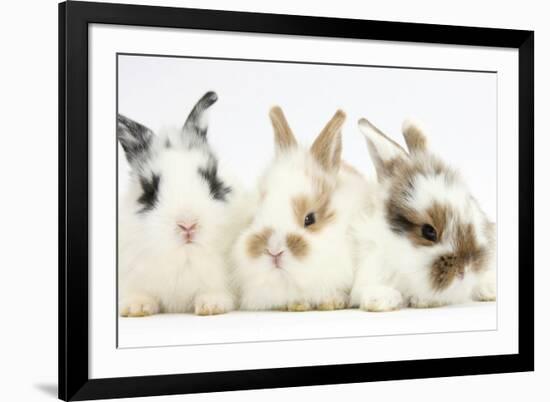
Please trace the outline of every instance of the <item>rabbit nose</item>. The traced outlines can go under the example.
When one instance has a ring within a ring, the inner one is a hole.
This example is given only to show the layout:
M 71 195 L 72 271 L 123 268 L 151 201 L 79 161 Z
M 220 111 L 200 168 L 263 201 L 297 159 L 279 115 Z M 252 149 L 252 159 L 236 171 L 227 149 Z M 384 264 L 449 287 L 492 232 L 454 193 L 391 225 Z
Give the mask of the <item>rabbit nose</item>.
M 178 222 L 177 225 L 182 231 L 183 237 L 185 241 L 185 243 L 192 243 L 197 229 L 197 224 L 195 223 Z
M 276 258 L 281 257 L 284 252 L 284 250 L 279 250 L 281 251 L 274 252 L 268 249 L 267 252 L 271 257 Z
M 178 222 L 177 224 L 184 232 L 191 233 L 195 231 L 196 229 L 197 224 L 195 223 L 191 224 Z
M 269 249 L 267 249 L 266 252 L 271 256 L 272 260 L 273 263 L 276 268 L 281 268 L 281 260 L 283 253 L 284 255 L 284 250 L 273 251 Z

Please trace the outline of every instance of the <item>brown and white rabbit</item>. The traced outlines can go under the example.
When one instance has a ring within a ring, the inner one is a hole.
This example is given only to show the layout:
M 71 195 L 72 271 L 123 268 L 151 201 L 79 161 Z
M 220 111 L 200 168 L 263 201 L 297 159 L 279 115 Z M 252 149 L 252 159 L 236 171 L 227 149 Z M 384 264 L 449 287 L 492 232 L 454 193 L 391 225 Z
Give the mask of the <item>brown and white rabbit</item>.
M 359 262 L 351 297 L 352 304 L 368 311 L 388 311 L 409 305 L 413 307 L 432 307 L 472 300 L 488 301 L 496 299 L 495 226 L 487 217 L 471 194 L 466 184 L 457 171 L 451 168 L 428 149 L 426 137 L 418 127 L 407 122 L 403 126 L 403 134 L 409 153 L 365 119 L 358 122 L 360 130 L 366 138 L 369 152 L 378 175 L 378 190 L 370 193 L 361 218 L 356 222 L 355 227 L 359 251 Z
M 234 280 L 240 294 L 240 307 L 245 310 L 261 310 L 278 309 L 296 311 L 315 309 L 329 310 L 347 307 L 354 269 L 353 240 L 350 234 L 350 224 L 354 211 L 358 210 L 363 182 L 362 176 L 341 162 L 342 145 L 341 130 L 346 115 L 339 110 L 323 129 L 309 149 L 299 145 L 281 109 L 275 106 L 270 113 L 275 139 L 276 156 L 259 180 L 258 191 L 258 206 L 251 223 L 238 238 L 233 253 L 235 264 Z

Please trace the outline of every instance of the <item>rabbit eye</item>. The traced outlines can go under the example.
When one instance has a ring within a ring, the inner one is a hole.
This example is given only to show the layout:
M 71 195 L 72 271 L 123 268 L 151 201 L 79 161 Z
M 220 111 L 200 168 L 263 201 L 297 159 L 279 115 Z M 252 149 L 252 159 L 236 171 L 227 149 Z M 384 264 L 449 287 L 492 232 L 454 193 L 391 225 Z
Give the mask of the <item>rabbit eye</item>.
M 307 227 L 315 223 L 316 222 L 315 215 L 314 213 L 310 213 L 308 214 L 307 214 L 304 220 L 304 227 Z
M 431 241 L 434 242 L 437 240 L 437 234 L 436 229 L 432 226 L 428 224 L 424 224 L 422 227 L 422 236 L 426 239 Z

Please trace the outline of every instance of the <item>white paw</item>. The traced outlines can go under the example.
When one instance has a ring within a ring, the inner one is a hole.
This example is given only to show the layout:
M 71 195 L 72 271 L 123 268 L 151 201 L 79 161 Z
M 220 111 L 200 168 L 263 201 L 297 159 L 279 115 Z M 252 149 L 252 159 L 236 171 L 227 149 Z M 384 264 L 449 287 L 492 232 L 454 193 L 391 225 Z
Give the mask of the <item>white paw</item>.
M 403 306 L 403 298 L 400 292 L 395 289 L 387 287 L 378 287 L 376 288 L 370 288 L 363 293 L 359 306 L 362 310 L 374 312 L 383 312 L 397 310 Z
M 233 299 L 231 295 L 226 293 L 209 293 L 207 294 L 203 294 L 196 297 L 194 307 L 194 311 L 196 315 L 201 315 L 201 316 L 222 314 L 231 311 L 234 307 L 234 303 Z
M 487 302 L 488 301 L 495 301 L 497 296 L 496 287 L 494 283 L 487 282 L 478 286 L 473 295 L 474 300 L 479 301 Z
M 348 297 L 343 295 L 339 295 L 331 298 L 326 299 L 316 305 L 317 310 L 326 311 L 336 310 L 343 309 L 347 308 L 349 303 Z
M 413 296 L 409 298 L 409 305 L 413 308 L 434 308 L 442 306 L 446 304 L 440 301 L 425 299 L 415 296 Z
M 287 311 L 292 312 L 302 312 L 314 310 L 312 306 L 309 302 L 305 301 L 295 301 L 297 302 L 292 302 L 287 305 Z
M 120 315 L 123 317 L 143 317 L 152 315 L 160 313 L 160 307 L 158 302 L 151 297 L 144 295 L 139 296 L 135 296 L 129 297 L 122 301 L 120 308 Z

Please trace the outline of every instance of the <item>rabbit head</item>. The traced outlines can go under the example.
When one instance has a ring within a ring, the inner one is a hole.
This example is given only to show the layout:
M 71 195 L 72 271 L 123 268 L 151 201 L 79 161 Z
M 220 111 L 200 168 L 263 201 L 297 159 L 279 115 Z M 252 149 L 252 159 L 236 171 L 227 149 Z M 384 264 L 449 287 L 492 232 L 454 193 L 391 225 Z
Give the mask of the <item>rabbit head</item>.
M 172 249 L 182 250 L 191 250 L 202 247 L 215 248 L 219 231 L 224 220 L 233 189 L 222 177 L 218 169 L 218 161 L 207 140 L 207 123 L 206 112 L 217 100 L 217 95 L 213 92 L 207 92 L 196 104 L 181 128 L 166 131 L 156 135 L 148 128 L 120 114 L 117 119 L 117 136 L 131 168 L 130 186 L 121 213 L 130 214 L 134 232 L 146 237 L 146 247 L 158 246 L 160 252 Z
M 281 109 L 275 106 L 269 113 L 274 131 L 276 154 L 274 160 L 260 179 L 258 191 L 259 203 L 251 224 L 240 236 L 236 244 L 237 277 L 242 293 L 242 308 L 258 309 L 280 307 L 297 300 L 315 304 L 330 298 L 330 294 L 345 287 L 344 283 L 352 276 L 346 265 L 348 256 L 341 257 L 347 245 L 339 247 L 340 242 L 346 242 L 342 209 L 339 204 L 343 202 L 336 194 L 338 188 L 342 146 L 341 130 L 346 115 L 341 111 L 337 111 L 318 136 L 310 148 L 300 147 Z
M 367 141 L 368 149 L 376 170 L 381 191 L 381 208 L 387 229 L 391 232 L 393 250 L 391 254 L 400 259 L 407 284 L 400 286 L 415 288 L 409 294 L 424 293 L 432 298 L 446 295 L 451 298 L 455 292 L 457 297 L 467 295 L 479 276 L 490 269 L 494 245 L 494 225 L 487 218 L 458 172 L 450 167 L 429 150 L 426 137 L 419 127 L 409 122 L 403 124 L 403 134 L 408 152 L 365 119 L 360 119 L 359 126 Z

